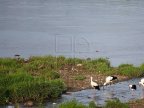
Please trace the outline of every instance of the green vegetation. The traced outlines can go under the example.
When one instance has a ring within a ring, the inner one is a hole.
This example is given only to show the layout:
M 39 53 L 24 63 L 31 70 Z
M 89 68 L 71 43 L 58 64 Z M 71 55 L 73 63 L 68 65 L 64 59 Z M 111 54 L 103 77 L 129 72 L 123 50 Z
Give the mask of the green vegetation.
M 75 77 L 75 80 L 82 80 L 86 79 L 86 77 L 82 75 L 79 75 Z
M 58 108 L 129 108 L 129 105 L 125 103 L 122 103 L 118 100 L 108 101 L 105 106 L 101 107 L 96 105 L 95 102 L 91 101 L 88 106 L 86 105 L 81 104 L 83 103 L 78 102 L 75 100 L 70 100 L 72 101 L 65 102 L 59 105 Z
M 130 64 L 123 64 L 117 67 L 112 67 L 108 59 L 105 58 L 91 59 L 67 58 L 66 58 L 62 56 L 57 57 L 51 56 L 45 56 L 41 57 L 30 57 L 28 61 L 26 61 L 22 58 L 18 59 L 10 58 L 0 58 L 0 104 L 5 104 L 11 102 L 15 103 L 20 102 L 24 102 L 28 100 L 37 101 L 43 102 L 45 99 L 58 98 L 65 89 L 66 91 L 65 85 L 60 77 L 59 70 L 67 68 L 70 70 L 73 67 L 77 69 L 83 69 L 81 72 L 84 70 L 85 72 L 89 73 L 109 75 L 113 74 L 122 75 L 130 77 L 139 77 L 143 75 L 144 73 L 144 64 L 141 65 L 136 67 Z M 77 80 L 85 80 L 86 78 L 85 76 L 81 74 L 77 74 L 74 79 Z M 78 68 L 77 64 L 82 64 L 82 66 Z M 92 102 L 89 106 L 93 106 Z M 72 101 L 71 103 L 75 103 L 75 100 L 74 102 Z M 82 105 L 80 104 L 80 106 L 84 106 Z
M 46 99 L 55 98 L 59 97 L 65 88 L 63 83 L 62 81 L 58 79 L 54 80 L 48 80 L 41 77 L 34 77 L 26 73 L 16 72 L 18 73 L 10 74 L 6 75 L 0 78 L 0 103 L 3 104 L 10 102 L 14 103 L 28 101 L 26 100 L 31 100 L 35 101 L 40 102 L 44 101 Z
M 70 100 L 72 101 L 65 102 L 59 105 L 59 108 L 87 108 L 87 106 L 82 104 L 83 103 L 80 103 L 75 100 Z
M 51 99 L 58 98 L 66 88 L 62 80 L 58 78 L 61 76 L 55 71 L 54 72 L 52 68 L 54 67 L 50 67 L 52 70 L 49 69 L 50 63 L 48 65 L 46 62 L 43 58 L 36 57 L 29 59 L 31 60 L 29 63 L 25 63 L 23 59 L 18 60 L 10 58 L 0 58 L 0 104 L 5 104 L 10 102 L 15 103 L 24 102 L 30 100 L 38 102 L 42 102 L 46 100 L 44 99 Z M 41 68 L 38 66 L 45 64 L 46 65 L 43 69 L 42 65 Z M 49 60 L 52 57 L 48 57 Z
M 88 60 L 84 62 L 84 64 L 87 70 L 88 69 L 90 71 L 99 72 L 100 71 L 105 72 L 110 70 L 111 68 L 110 63 L 107 59 L 101 58 L 93 60 Z
M 130 77 L 140 77 L 144 72 L 141 67 L 135 67 L 131 64 L 123 64 L 119 66 L 118 69 L 120 75 L 124 75 Z
M 110 101 L 107 102 L 104 108 L 129 108 L 129 105 L 125 103 L 121 103 L 117 98 L 116 100 Z
M 98 107 L 95 103 L 96 102 L 93 101 L 89 102 L 89 106 L 87 107 L 92 108 L 100 108 L 102 107 Z

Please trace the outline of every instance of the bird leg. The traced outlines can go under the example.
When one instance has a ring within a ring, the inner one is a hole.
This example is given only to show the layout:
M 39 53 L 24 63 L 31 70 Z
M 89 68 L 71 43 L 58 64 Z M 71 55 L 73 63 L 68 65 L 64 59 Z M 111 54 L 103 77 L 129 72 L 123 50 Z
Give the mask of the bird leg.
M 104 84 L 103 86 L 103 91 L 104 89 Z
M 95 88 L 93 91 L 92 99 L 93 97 L 93 100 L 96 95 L 95 91 L 96 92 Z
M 109 84 L 110 90 L 111 88 L 111 81 Z
M 132 96 L 134 96 L 134 90 L 131 91 Z
M 144 88 L 142 88 L 142 94 L 143 94 L 142 98 L 144 98 Z

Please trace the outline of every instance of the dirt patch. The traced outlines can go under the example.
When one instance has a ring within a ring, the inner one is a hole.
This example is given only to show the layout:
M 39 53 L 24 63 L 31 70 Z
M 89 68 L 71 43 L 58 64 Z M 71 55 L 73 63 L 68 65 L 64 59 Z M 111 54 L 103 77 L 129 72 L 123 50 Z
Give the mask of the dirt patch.
M 81 67 L 73 66 L 66 66 L 64 67 L 62 68 L 64 69 L 59 70 L 59 72 L 61 76 L 61 77 L 64 81 L 68 89 L 68 91 L 77 91 L 85 89 L 91 88 L 90 82 L 90 78 L 91 76 L 93 77 L 93 81 L 96 81 L 100 86 L 104 84 L 106 76 L 106 75 L 101 74 L 100 70 L 99 72 L 90 72 L 86 71 L 86 69 L 84 67 L 80 66 Z M 120 82 L 121 81 L 128 80 L 128 77 L 117 75 L 113 75 L 116 76 L 117 76 Z M 79 76 L 85 78 L 83 79 L 75 79 Z

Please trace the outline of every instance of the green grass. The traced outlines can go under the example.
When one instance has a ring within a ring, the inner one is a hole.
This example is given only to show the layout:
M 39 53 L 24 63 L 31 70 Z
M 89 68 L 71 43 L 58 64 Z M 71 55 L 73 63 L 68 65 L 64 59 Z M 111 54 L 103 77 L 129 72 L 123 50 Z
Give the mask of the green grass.
M 110 101 L 108 101 L 104 107 L 105 108 L 130 108 L 128 104 L 120 102 L 117 98 L 116 100 Z
M 81 75 L 77 75 L 76 77 L 75 75 L 75 80 L 85 80 L 87 78 L 85 76 Z
M 138 77 L 142 75 L 143 73 L 143 72 L 140 67 L 136 67 L 131 64 L 123 64 L 119 66 L 118 69 L 118 74 L 123 75 L 130 77 Z
M 42 57 L 38 56 L 36 57 L 30 57 L 27 63 L 25 63 L 23 58 L 17 60 L 13 58 L 0 58 L 0 104 L 4 104 L 9 102 L 7 101 L 18 102 L 16 101 L 20 102 L 31 99 L 29 100 L 39 101 L 37 100 L 43 101 L 46 99 L 56 98 L 61 95 L 62 91 L 65 90 L 65 86 L 63 82 L 60 78 L 60 74 L 58 72 L 61 68 L 69 66 L 69 67 L 74 66 L 75 68 L 77 64 L 82 64 L 82 69 L 89 74 L 89 73 L 93 72 L 94 74 L 98 74 L 100 73 L 106 75 L 110 75 L 115 74 L 127 76 L 131 78 L 132 77 L 139 77 L 144 75 L 144 63 L 139 66 L 135 66 L 131 64 L 121 64 L 120 66 L 116 67 L 112 67 L 109 60 L 105 58 L 89 59 L 70 58 L 66 58 L 62 56 L 57 57 L 51 56 L 44 56 Z M 75 77 L 75 80 L 84 80 L 86 77 L 80 74 Z
M 1 58 L 0 61 L 0 74 L 11 73 L 15 72 L 18 68 L 22 68 L 29 73 L 34 76 L 45 76 L 50 79 L 54 79 L 59 77 L 57 73 L 59 70 L 66 66 L 76 66 L 76 64 L 81 64 L 83 65 L 83 69 L 87 72 L 92 72 L 96 74 L 99 73 L 107 75 L 115 74 L 128 76 L 129 77 L 134 77 L 134 76 L 138 77 L 143 75 L 144 71 L 144 64 L 141 65 L 136 67 L 131 64 L 121 64 L 120 66 L 116 67 L 112 67 L 109 60 L 106 58 L 88 59 L 90 60 L 85 59 L 73 58 L 66 58 L 63 56 L 54 57 L 54 56 L 35 56 L 30 58 L 28 63 L 22 63 L 23 59 L 20 59 L 19 62 L 17 60 L 9 58 Z
M 106 59 L 102 58 L 98 58 L 100 59 L 88 60 L 84 62 L 84 66 L 85 66 L 87 70 L 94 72 L 99 72 L 100 71 L 105 72 L 110 70 L 111 69 L 110 62 Z
M 144 64 L 141 64 L 140 67 L 141 71 L 143 71 L 144 73 Z
M 72 101 L 65 102 L 61 104 L 60 104 L 58 108 L 87 108 L 87 106 L 82 104 L 83 103 L 80 103 L 75 100 L 70 100 Z
M 129 105 L 125 103 L 123 103 L 118 100 L 109 101 L 106 103 L 107 104 L 102 107 L 96 105 L 94 101 L 92 101 L 88 104 L 90 105 L 85 105 L 75 100 L 71 100 L 66 102 L 65 102 L 59 105 L 58 108 L 129 108 Z
M 0 104 L 5 104 L 9 102 L 15 103 L 19 102 L 23 102 L 29 100 L 37 101 L 38 102 L 42 102 L 46 99 L 51 99 L 58 98 L 62 93 L 65 89 L 65 86 L 62 80 L 58 79 L 53 80 L 49 80 L 41 77 L 34 77 L 27 73 L 21 72 L 16 72 L 18 73 L 9 74 L 4 76 L 0 78 Z

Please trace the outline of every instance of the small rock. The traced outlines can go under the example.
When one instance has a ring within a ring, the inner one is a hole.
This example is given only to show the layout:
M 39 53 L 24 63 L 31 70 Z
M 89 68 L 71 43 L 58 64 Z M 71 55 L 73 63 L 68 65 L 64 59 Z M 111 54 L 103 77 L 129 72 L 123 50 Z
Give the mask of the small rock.
M 31 107 L 33 106 L 33 101 L 28 101 L 24 103 L 24 106 Z
M 14 55 L 17 60 L 19 60 L 20 59 L 20 55 L 18 54 L 16 54 Z
M 24 58 L 24 63 L 28 63 L 29 61 L 29 59 L 27 57 L 25 60 Z
M 66 91 L 65 95 L 71 95 L 73 93 L 67 92 Z
M 82 66 L 82 64 L 78 64 L 75 66 L 80 67 Z

